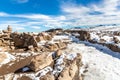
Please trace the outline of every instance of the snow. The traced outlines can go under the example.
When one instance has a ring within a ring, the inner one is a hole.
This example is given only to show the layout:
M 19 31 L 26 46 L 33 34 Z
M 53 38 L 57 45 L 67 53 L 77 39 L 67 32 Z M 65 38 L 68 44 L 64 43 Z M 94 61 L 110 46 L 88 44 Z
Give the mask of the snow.
M 120 27 L 118 26 L 101 26 L 99 27 L 100 26 L 93 28 L 89 29 L 91 30 L 94 31 L 92 30 L 98 31 L 96 30 L 103 31 L 119 31 L 120 29 Z
M 100 40 L 99 36 L 94 33 L 90 33 L 90 38 L 95 41 L 99 41 Z
M 58 39 L 56 40 L 68 39 L 69 39 L 69 36 L 65 35 L 56 35 L 52 38 L 55 40 Z
M 6 64 L 13 60 L 15 60 L 15 56 L 14 56 L 7 52 L 0 52 L 0 54 L 5 54 L 7 57 L 4 59 L 5 60 L 0 63 L 0 66 L 4 64 Z
M 103 39 L 107 42 L 105 43 L 115 43 L 111 40 L 113 40 L 113 37 L 108 36 L 104 36 L 100 38 Z
M 77 57 L 77 54 L 75 53 L 71 53 L 67 55 L 67 59 L 70 60 L 74 60 L 75 57 Z
M 52 41 L 55 41 L 60 40 L 66 42 L 67 42 L 71 41 L 68 35 L 55 35 L 52 39 Z
M 43 40 L 43 41 L 38 42 L 37 45 L 40 46 L 45 44 L 47 42 Z
M 96 44 L 92 44 L 88 42 L 83 42 L 83 41 L 78 44 L 76 43 L 69 44 L 67 48 L 68 52 L 70 51 L 72 53 L 80 53 L 82 55 L 82 59 L 83 65 L 81 69 L 80 68 L 80 72 L 83 76 L 84 74 L 84 80 L 119 80 L 120 78 L 120 53 L 114 52 L 109 49 L 108 48 L 101 45 Z
M 52 71 L 52 68 L 48 66 L 48 67 L 45 68 L 37 72 L 35 75 L 40 77 L 45 75 L 50 71 Z
M 52 73 L 57 76 L 63 69 L 63 68 L 66 66 L 62 65 L 64 61 L 65 55 L 66 54 L 62 54 L 56 61 L 54 71 L 53 69 Z
M 16 56 L 27 57 L 31 55 L 31 54 L 27 52 L 28 53 L 16 53 Z

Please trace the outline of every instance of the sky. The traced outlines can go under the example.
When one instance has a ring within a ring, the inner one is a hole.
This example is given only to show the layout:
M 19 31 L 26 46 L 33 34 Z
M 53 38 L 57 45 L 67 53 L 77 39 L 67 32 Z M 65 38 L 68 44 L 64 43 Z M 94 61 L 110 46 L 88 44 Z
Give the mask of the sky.
M 53 28 L 67 28 L 83 26 L 95 25 L 106 24 L 119 24 L 120 22 L 120 0 L 0 0 L 0 29 L 4 29 L 9 25 L 11 25 L 14 31 L 19 31 L 34 32 L 38 32 Z

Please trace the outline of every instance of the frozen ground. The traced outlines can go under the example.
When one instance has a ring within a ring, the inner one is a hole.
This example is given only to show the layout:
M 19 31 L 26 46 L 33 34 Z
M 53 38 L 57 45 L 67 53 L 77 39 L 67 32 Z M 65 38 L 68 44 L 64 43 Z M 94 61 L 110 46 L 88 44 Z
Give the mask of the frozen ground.
M 83 66 L 80 71 L 82 75 L 83 73 L 84 77 L 84 80 L 120 80 L 120 53 L 113 52 L 107 48 L 96 44 L 91 44 L 87 42 L 82 42 L 78 43 L 73 43 L 68 45 L 67 53 L 68 52 L 75 53 L 79 53 L 83 56 L 82 57 Z

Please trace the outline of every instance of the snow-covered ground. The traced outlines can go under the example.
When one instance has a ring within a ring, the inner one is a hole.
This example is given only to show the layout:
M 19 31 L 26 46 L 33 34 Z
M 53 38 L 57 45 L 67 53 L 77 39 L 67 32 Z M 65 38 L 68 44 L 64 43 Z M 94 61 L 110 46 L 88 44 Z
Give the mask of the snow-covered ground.
M 83 65 L 81 69 L 80 70 L 81 74 L 85 75 L 84 76 L 84 80 L 120 80 L 120 53 L 114 52 L 113 52 L 107 48 L 96 44 L 92 44 L 87 42 L 82 42 L 78 43 L 75 43 L 69 44 L 67 48 L 67 52 L 76 53 L 80 53 L 82 55 L 82 59 Z
M 99 27 L 100 26 L 93 28 L 89 29 L 91 30 L 94 31 L 92 30 L 99 31 L 97 30 L 106 31 L 120 31 L 120 26 L 101 26 Z

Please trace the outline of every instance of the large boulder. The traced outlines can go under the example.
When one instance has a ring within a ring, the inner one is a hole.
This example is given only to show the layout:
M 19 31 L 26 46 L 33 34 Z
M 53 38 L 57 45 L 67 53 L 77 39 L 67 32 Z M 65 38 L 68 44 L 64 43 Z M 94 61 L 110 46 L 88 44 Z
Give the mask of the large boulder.
M 29 67 L 34 71 L 37 71 L 42 69 L 45 68 L 45 67 L 50 65 L 53 64 L 53 60 L 52 55 L 51 55 L 48 53 L 43 53 L 41 54 L 36 56 L 32 59 L 30 65 L 29 63 Z
M 31 62 L 32 56 L 28 57 L 27 57 L 23 59 L 17 59 L 13 61 L 8 62 L 10 63 L 5 64 L 0 67 L 0 76 L 3 75 L 10 73 L 13 73 L 19 69 L 27 65 Z

